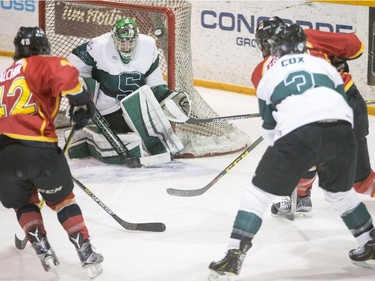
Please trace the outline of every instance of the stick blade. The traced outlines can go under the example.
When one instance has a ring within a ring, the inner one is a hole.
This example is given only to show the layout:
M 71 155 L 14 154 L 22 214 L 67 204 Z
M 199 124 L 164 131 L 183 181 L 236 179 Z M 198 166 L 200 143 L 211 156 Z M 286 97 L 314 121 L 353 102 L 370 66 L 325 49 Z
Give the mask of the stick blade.
M 23 240 L 19 239 L 15 233 L 15 245 L 17 249 L 22 250 L 25 248 L 28 241 L 26 235 L 25 238 Z
M 158 222 L 150 223 L 131 223 L 127 222 L 123 221 L 125 222 L 120 223 L 125 229 L 135 231 L 157 232 L 164 232 L 166 229 L 166 225 L 163 223 Z
M 169 195 L 181 197 L 193 197 L 201 195 L 205 192 L 206 192 L 207 189 L 205 188 L 190 190 L 186 190 L 171 188 L 169 188 L 166 190 Z
M 152 222 L 138 223 L 134 223 L 123 220 L 119 217 L 117 215 L 113 214 L 112 216 L 124 229 L 133 231 L 137 231 L 156 232 L 163 232 L 166 230 L 166 226 L 164 223 L 160 222 Z

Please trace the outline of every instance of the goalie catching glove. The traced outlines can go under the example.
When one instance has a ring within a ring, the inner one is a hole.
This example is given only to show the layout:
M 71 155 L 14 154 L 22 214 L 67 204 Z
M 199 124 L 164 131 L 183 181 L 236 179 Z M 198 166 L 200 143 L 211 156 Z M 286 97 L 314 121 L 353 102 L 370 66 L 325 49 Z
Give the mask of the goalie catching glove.
M 181 122 L 180 118 L 177 117 L 181 115 L 179 114 L 183 114 L 189 117 L 191 113 L 191 101 L 187 92 L 181 91 L 174 91 L 166 98 L 160 103 L 161 106 L 168 119 L 173 122 Z M 168 102 L 172 102 L 171 101 L 175 103 L 180 111 L 181 112 L 175 112 L 174 108 L 168 107 Z

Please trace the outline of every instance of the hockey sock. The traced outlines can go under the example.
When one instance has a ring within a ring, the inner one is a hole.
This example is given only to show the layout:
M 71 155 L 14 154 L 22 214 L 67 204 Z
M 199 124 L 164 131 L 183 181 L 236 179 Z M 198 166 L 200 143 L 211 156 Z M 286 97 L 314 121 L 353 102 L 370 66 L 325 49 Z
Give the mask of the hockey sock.
M 367 241 L 372 240 L 368 233 L 374 228 L 372 222 L 371 216 L 368 211 L 365 205 L 361 202 L 356 208 L 349 212 L 345 214 L 341 215 L 344 222 L 353 235 L 357 240 L 360 246 L 363 246 Z
M 232 239 L 234 239 L 238 240 L 238 244 L 239 246 L 239 241 L 245 239 L 250 240 L 253 238 L 260 228 L 262 223 L 262 219 L 254 213 L 250 213 L 245 211 L 239 210 L 235 219 L 235 220 L 232 232 L 230 236 L 231 240 L 230 244 L 234 245 Z
M 34 228 L 35 227 L 39 227 L 42 234 L 46 235 L 46 231 L 44 227 L 43 220 L 39 207 L 35 205 L 29 204 L 17 210 L 16 213 L 18 221 L 21 227 L 25 233 L 30 229 Z
M 73 234 L 78 232 L 82 234 L 83 241 L 89 238 L 88 230 L 85 224 L 80 207 L 75 203 L 70 205 L 66 206 L 58 212 L 58 217 L 59 221 L 69 236 Z
M 316 178 L 317 174 L 317 172 L 316 167 L 313 167 L 305 173 L 298 183 L 297 186 L 297 196 L 299 197 L 303 197 L 310 196 L 312 186 Z

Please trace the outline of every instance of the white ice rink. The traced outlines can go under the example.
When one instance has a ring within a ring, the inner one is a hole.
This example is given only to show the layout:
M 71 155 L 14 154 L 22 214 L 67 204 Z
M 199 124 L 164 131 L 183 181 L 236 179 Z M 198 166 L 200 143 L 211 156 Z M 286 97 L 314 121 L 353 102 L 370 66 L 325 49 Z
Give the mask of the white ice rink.
M 107 165 L 93 159 L 69 160 L 73 174 L 122 219 L 132 222 L 164 222 L 168 228 L 162 233 L 124 231 L 119 224 L 79 188 L 75 189 L 76 198 L 82 210 L 96 250 L 104 255 L 103 273 L 94 280 L 101 281 L 202 281 L 207 280 L 209 262 L 223 257 L 244 187 L 249 181 L 266 146 L 262 143 L 203 195 L 191 198 L 172 197 L 165 192 L 168 187 L 197 189 L 206 185 L 242 152 L 213 158 L 176 160 L 168 164 L 153 168 L 131 169 L 123 166 Z M 261 229 L 253 241 L 254 245 L 248 254 L 238 281 L 331 281 L 375 280 L 375 271 L 353 266 L 348 257 L 348 251 L 358 246 L 340 218 L 323 198 L 323 194 L 315 182 L 312 193 L 313 206 L 312 217 L 298 218 L 293 222 L 265 215 Z M 0 280 L 58 280 L 53 274 L 44 272 L 38 258 L 29 244 L 22 252 L 14 247 L 14 234 L 23 237 L 14 212 L 0 205 Z M 54 212 L 44 206 L 42 211 L 50 242 L 60 261 L 60 281 L 90 280 L 81 266 L 73 246 L 69 241 Z M 259 112 L 255 97 L 202 88 L 197 89 L 220 116 Z M 260 118 L 232 121 L 249 135 L 254 142 L 260 135 Z M 372 167 L 375 168 L 375 116 L 370 116 L 370 134 L 368 138 Z M 360 195 L 371 213 L 375 216 L 375 199 Z M 4 70 L 11 60 L 2 58 L 0 70 Z

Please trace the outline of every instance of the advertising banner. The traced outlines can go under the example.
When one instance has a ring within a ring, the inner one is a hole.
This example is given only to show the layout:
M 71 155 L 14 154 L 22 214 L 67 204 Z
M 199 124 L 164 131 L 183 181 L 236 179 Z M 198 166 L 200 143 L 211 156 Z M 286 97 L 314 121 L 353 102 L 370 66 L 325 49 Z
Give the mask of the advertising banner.
M 0 2 L 1 27 L 0 36 L 0 51 L 6 51 L 13 52 L 13 39 L 17 32 L 20 26 L 38 26 L 38 0 L 14 0 L 10 1 L 2 0 Z

